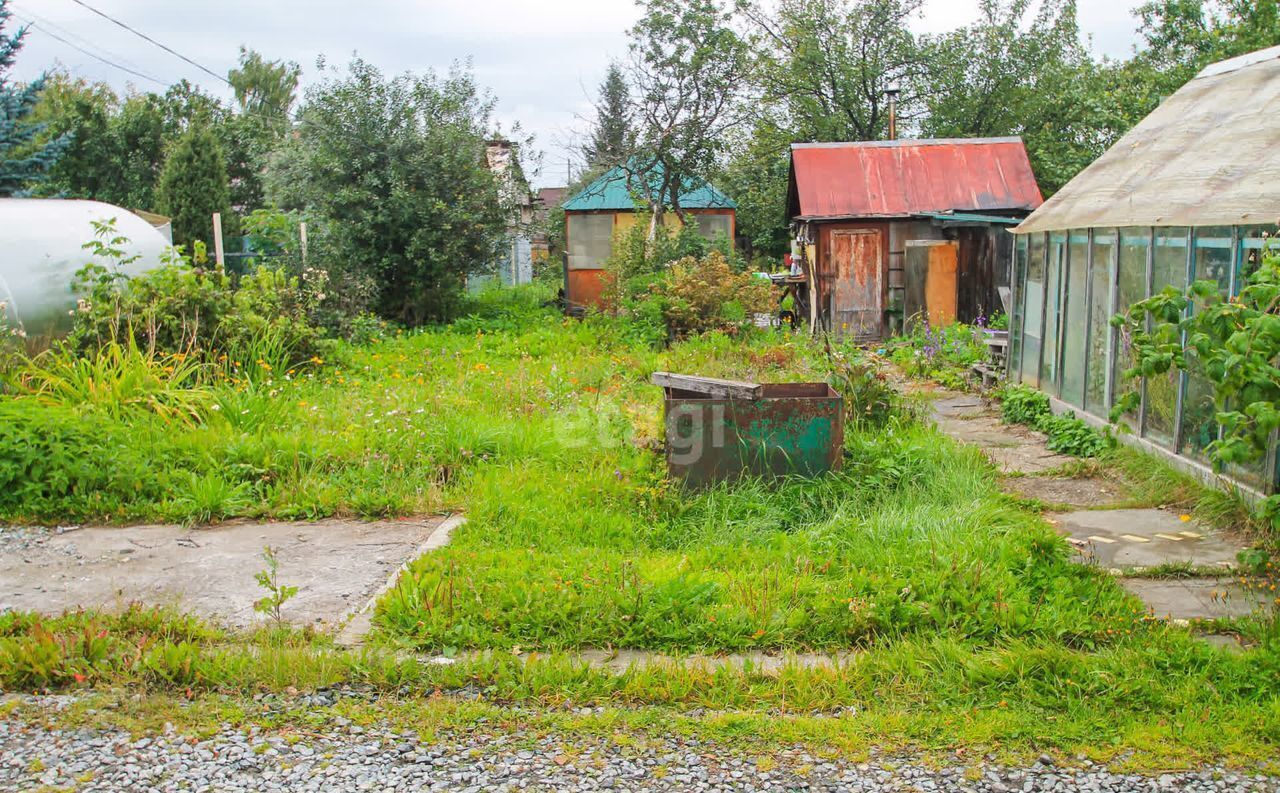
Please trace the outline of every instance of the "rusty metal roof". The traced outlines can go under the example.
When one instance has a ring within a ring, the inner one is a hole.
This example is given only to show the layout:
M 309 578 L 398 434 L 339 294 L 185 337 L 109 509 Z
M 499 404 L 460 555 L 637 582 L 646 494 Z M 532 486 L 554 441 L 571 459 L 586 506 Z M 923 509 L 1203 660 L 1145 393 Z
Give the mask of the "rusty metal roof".
M 907 217 L 929 213 L 968 212 L 1032 211 L 1044 203 L 1023 142 L 1015 138 L 793 144 L 788 209 L 791 218 L 812 219 Z

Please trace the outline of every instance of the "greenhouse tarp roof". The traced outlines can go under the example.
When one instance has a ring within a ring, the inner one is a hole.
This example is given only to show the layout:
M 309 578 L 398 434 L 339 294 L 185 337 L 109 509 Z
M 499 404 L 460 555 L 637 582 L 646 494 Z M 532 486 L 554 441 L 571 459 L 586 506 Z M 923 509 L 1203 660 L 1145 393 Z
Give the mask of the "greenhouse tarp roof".
M 1020 233 L 1093 227 L 1247 225 L 1275 223 L 1280 215 L 1280 46 L 1210 66 L 1178 91 L 1016 229 Z
M 605 173 L 564 204 L 565 211 L 636 210 L 637 204 L 632 188 L 632 178 L 622 167 L 615 167 Z M 736 203 L 711 185 L 704 183 L 699 184 L 690 182 L 680 197 L 681 209 L 736 209 Z M 660 180 L 660 174 L 654 173 L 653 180 Z

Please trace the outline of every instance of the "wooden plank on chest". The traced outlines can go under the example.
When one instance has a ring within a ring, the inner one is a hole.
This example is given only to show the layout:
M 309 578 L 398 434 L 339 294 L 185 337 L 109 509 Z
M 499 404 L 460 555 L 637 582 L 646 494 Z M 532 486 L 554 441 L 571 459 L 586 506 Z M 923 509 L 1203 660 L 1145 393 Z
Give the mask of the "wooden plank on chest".
M 713 397 L 752 400 L 762 398 L 764 388 L 761 384 L 661 372 L 654 372 L 650 381 L 661 387 L 708 395 Z

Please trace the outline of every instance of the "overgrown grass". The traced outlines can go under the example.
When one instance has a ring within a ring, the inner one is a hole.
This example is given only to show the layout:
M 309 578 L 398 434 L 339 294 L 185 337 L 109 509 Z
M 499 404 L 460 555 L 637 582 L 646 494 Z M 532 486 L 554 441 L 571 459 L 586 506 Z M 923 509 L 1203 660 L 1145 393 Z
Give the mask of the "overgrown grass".
M 620 337 L 609 318 L 568 321 L 539 306 L 540 294 L 518 291 L 450 327 L 403 334 L 283 373 L 265 359 L 229 364 L 200 382 L 212 399 L 191 424 L 144 409 L 116 415 L 84 400 L 0 397 L 0 520 L 170 519 L 197 522 L 240 516 L 307 518 L 336 514 L 383 516 L 463 507 L 469 518 L 448 547 L 419 560 L 378 606 L 376 648 L 357 655 L 285 641 L 241 646 L 223 636 L 134 634 L 79 616 L 56 628 L 15 615 L 0 634 L 0 682 L 6 689 L 124 684 L 154 691 L 234 692 L 357 681 L 390 691 L 479 686 L 493 701 L 745 710 L 744 723 L 763 725 L 769 712 L 856 706 L 867 735 L 904 743 L 1077 747 L 1088 741 L 1152 748 L 1153 756 L 1253 756 L 1273 752 L 1280 738 L 1276 622 L 1253 619 L 1233 626 L 1258 646 L 1238 658 L 1198 643 L 1189 632 L 1149 619 L 1109 576 L 1069 561 L 1067 547 L 1038 516 L 997 490 L 995 472 L 981 455 L 894 411 L 873 374 L 855 368 L 857 354 L 774 333 L 702 336 L 659 351 Z M 747 481 L 693 493 L 668 482 L 660 454 L 661 392 L 646 381 L 658 369 L 764 381 L 827 380 L 858 389 L 841 472 L 812 480 Z M 793 669 L 773 678 L 752 672 L 639 669 L 614 677 L 559 654 L 587 647 L 641 648 L 680 654 L 740 650 L 862 650 L 851 664 L 832 671 Z M 494 653 L 445 668 L 421 664 L 398 650 L 458 651 L 471 648 Z M 511 656 L 515 648 L 554 654 L 527 666 Z
M 1104 760 L 1138 751 L 1128 762 L 1145 768 L 1209 761 L 1249 762 L 1272 757 L 1280 737 L 1280 705 L 1269 682 L 1280 672 L 1274 653 L 1233 654 L 1202 644 L 1176 628 L 1156 627 L 1097 652 L 1069 649 L 1051 640 L 1016 641 L 984 650 L 945 636 L 905 640 L 826 670 L 791 666 L 771 675 L 747 669 L 639 664 L 619 674 L 593 668 L 570 656 L 553 655 L 527 661 L 499 652 L 443 666 L 378 650 L 348 652 L 311 644 L 299 637 L 263 637 L 245 644 L 230 644 L 226 634 L 166 612 L 134 609 L 117 618 L 81 613 L 46 622 L 28 615 L 8 615 L 0 625 L 0 685 L 7 689 L 105 690 L 119 686 L 149 692 L 153 710 L 175 695 L 185 703 L 164 713 L 153 727 L 172 721 L 189 730 L 252 721 L 249 713 L 263 709 L 247 698 L 262 691 L 307 690 L 342 684 L 362 686 L 392 699 L 273 716 L 295 730 L 331 715 L 404 722 L 414 712 L 422 724 L 441 727 L 453 708 L 439 694 L 466 690 L 480 709 L 501 712 L 506 705 L 537 706 L 539 713 L 519 715 L 547 727 L 591 732 L 606 725 L 573 720 L 567 705 L 607 707 L 618 728 L 661 733 L 672 729 L 719 740 L 733 740 L 732 722 L 765 747 L 801 742 L 864 751 L 870 747 L 939 750 L 956 748 L 1027 755 L 1047 750 Z M 115 726 L 146 706 L 126 702 L 103 711 L 90 696 L 84 709 L 58 718 Z M 212 694 L 231 697 L 222 708 L 211 712 Z M 811 714 L 843 710 L 841 719 L 813 719 Z M 666 715 L 645 726 L 645 713 Z

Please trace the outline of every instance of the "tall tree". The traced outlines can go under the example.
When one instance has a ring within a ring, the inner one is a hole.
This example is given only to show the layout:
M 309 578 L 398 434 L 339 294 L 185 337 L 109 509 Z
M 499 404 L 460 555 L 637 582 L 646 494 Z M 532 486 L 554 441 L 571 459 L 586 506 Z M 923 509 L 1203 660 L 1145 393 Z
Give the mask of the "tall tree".
M 637 154 L 628 161 L 633 191 L 647 204 L 652 214 L 651 239 L 667 208 L 684 217 L 680 198 L 692 185 L 710 179 L 725 144 L 725 132 L 740 120 L 737 101 L 747 76 L 747 45 L 730 26 L 731 14 L 719 0 L 641 0 L 642 17 L 630 31 L 631 73 L 637 96 L 636 109 Z
M 1208 64 L 1280 44 L 1280 4 L 1275 0 L 1150 0 L 1136 10 L 1140 20 L 1139 35 L 1142 41 L 1137 54 L 1129 65 L 1137 80 L 1146 84 L 1145 104 L 1137 111 L 1144 116 L 1164 97 L 1173 93 Z
M 104 84 L 73 77 L 63 70 L 54 70 L 46 75 L 45 86 L 28 120 L 43 125 L 42 133 L 32 142 L 38 145 L 66 136 L 69 142 L 59 159 L 48 171 L 45 179 L 31 189 L 33 195 L 96 198 L 120 176 L 112 161 L 109 129 L 118 101 L 114 92 Z
M 331 276 L 341 290 L 372 290 L 374 307 L 382 316 L 412 325 L 449 318 L 459 307 L 468 275 L 484 273 L 506 233 L 512 207 L 505 203 L 494 175 L 484 164 L 485 142 L 491 126 L 492 100 L 479 91 L 470 73 L 458 69 L 445 76 L 409 74 L 387 79 L 374 67 L 358 59 L 351 63 L 348 74 L 312 86 L 300 110 L 298 136 L 273 158 L 268 178 L 269 195 L 283 208 L 306 210 L 323 224 Z
M 268 61 L 259 53 L 241 46 L 239 66 L 228 73 L 228 80 L 232 85 L 240 111 L 267 120 L 274 126 L 287 127 L 294 102 L 301 73 L 298 63 L 286 61 Z
M 924 72 L 920 48 L 908 24 L 923 5 L 923 0 L 780 0 L 772 10 L 761 5 L 747 5 L 745 12 L 753 27 L 755 48 L 760 54 L 755 78 L 764 108 L 778 108 L 797 138 L 820 141 L 879 140 L 886 135 L 888 123 L 888 89 L 900 88 L 899 118 L 907 124 L 919 118 L 923 107 L 919 85 Z
M 1116 124 L 1105 115 L 1101 87 L 1109 82 L 1110 75 L 1094 63 L 1081 42 L 1075 0 L 1045 0 L 1038 5 L 1030 0 L 981 0 L 979 19 L 973 24 L 923 41 L 931 91 L 922 99 L 927 113 L 920 128 L 926 137 L 986 137 L 1014 135 L 1023 136 L 1045 193 L 1053 193 L 1104 151 L 1118 135 Z
M 43 178 L 69 144 L 71 139 L 64 136 L 42 143 L 36 143 L 43 130 L 42 125 L 30 123 L 29 118 L 36 105 L 45 83 L 44 75 L 22 86 L 9 84 L 8 75 L 23 44 L 26 28 L 18 28 L 11 36 L 3 32 L 12 14 L 7 8 L 9 0 L 0 0 L 0 196 L 12 195 Z
M 208 120 L 202 117 L 193 120 L 185 131 L 172 145 L 167 155 L 157 188 L 157 196 L 160 210 L 172 218 L 174 244 L 189 245 L 199 239 L 207 244 L 212 239 L 212 213 L 227 213 L 229 208 L 226 162 L 222 147 Z
M 112 164 L 119 169 L 109 192 L 104 193 L 104 200 L 124 206 L 158 212 L 156 188 L 165 160 L 166 128 L 165 117 L 160 98 L 153 94 L 140 94 L 128 97 L 112 120 L 109 129 L 112 152 Z
M 620 65 L 615 62 L 610 64 L 605 78 L 600 87 L 596 107 L 596 120 L 593 126 L 591 139 L 583 149 L 590 170 L 598 172 L 623 162 L 632 153 L 635 142 L 631 121 L 632 111 L 630 94 L 625 73 Z
M 777 124 L 773 118 L 761 117 L 748 130 L 736 131 L 731 135 L 729 148 L 732 153 L 724 169 L 716 178 L 716 183 L 737 203 L 736 218 L 737 235 L 746 241 L 746 255 L 750 258 L 757 256 L 780 257 L 789 251 L 788 225 L 785 213 L 789 174 L 789 148 L 791 133 Z

